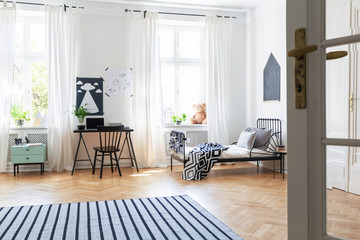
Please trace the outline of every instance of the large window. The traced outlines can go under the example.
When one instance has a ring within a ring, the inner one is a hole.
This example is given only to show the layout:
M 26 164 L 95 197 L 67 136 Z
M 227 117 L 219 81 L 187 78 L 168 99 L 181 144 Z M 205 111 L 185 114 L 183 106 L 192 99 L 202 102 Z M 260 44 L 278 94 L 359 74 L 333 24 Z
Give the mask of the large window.
M 25 122 L 25 126 L 39 126 L 44 116 L 46 115 L 48 106 L 48 85 L 46 47 L 45 42 L 45 21 L 43 12 L 27 11 L 18 11 L 17 16 L 15 40 L 14 80 L 13 84 L 12 107 L 12 115 L 11 126 L 13 127 L 17 126 L 15 122 L 17 115 L 24 113 L 29 120 Z
M 205 102 L 204 61 L 204 50 L 205 46 L 204 27 L 204 22 L 190 22 L 168 21 L 162 20 L 160 23 L 160 45 L 161 67 L 161 73 L 163 92 L 163 109 L 171 108 L 176 113 L 182 114 L 184 113 L 190 116 L 193 114 L 193 105 L 197 103 L 201 103 Z

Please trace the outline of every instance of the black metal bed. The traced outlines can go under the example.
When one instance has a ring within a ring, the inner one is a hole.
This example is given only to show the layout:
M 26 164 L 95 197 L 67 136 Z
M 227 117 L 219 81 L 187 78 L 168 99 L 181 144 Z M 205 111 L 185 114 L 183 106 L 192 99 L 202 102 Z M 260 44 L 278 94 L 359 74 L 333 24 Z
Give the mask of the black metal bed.
M 257 128 L 266 129 L 272 129 L 272 134 L 266 143 L 262 145 L 255 148 L 250 149 L 250 153 L 249 157 L 237 158 L 221 158 L 216 161 L 220 163 L 229 162 L 257 161 L 257 166 L 259 166 L 259 161 L 271 161 L 280 160 L 280 172 L 282 172 L 283 160 L 284 154 L 278 151 L 278 146 L 282 145 L 282 125 L 280 119 L 266 118 L 258 118 L 256 123 Z M 169 146 L 171 165 L 171 169 L 172 171 L 173 159 L 183 162 L 185 168 L 186 158 L 186 145 L 187 139 L 184 133 L 173 130 L 170 134 L 170 139 Z M 236 145 L 236 142 L 232 143 Z M 261 151 L 259 152 L 259 148 Z

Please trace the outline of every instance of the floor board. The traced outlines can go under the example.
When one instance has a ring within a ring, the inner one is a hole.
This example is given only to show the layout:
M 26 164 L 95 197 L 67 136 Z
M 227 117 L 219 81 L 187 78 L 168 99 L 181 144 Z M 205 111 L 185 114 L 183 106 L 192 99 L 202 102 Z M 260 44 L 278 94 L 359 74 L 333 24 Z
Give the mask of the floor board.
M 52 173 L 47 172 L 42 176 L 37 172 L 21 172 L 15 177 L 10 173 L 0 174 L 0 206 L 28 205 L 103 200 L 165 196 L 187 194 L 195 200 L 232 229 L 244 239 L 287 239 L 287 197 L 286 192 L 287 182 L 282 180 L 281 176 L 278 172 L 275 179 L 273 179 L 272 171 L 247 163 L 239 163 L 235 165 L 229 165 L 215 166 L 207 178 L 198 182 L 181 180 L 181 174 L 182 166 L 176 166 L 172 172 L 167 168 L 140 169 L 140 174 L 131 168 L 122 168 L 123 177 L 119 177 L 117 172 L 111 173 L 109 168 L 104 169 L 103 179 L 99 179 L 99 169 L 94 176 L 90 170 L 77 170 L 73 176 L 68 172 Z

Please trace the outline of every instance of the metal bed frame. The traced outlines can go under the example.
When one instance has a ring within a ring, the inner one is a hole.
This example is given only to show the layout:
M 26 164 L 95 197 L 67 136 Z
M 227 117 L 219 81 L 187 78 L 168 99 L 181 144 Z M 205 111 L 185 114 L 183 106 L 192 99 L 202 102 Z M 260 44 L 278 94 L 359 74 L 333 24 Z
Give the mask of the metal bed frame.
M 278 152 L 277 147 L 282 145 L 282 125 L 280 119 L 264 118 L 258 118 L 257 121 L 257 128 L 272 129 L 272 134 L 267 142 L 261 146 L 257 146 L 257 148 L 250 149 L 250 156 L 245 158 L 237 158 L 219 159 L 216 161 L 220 163 L 227 162 L 234 162 L 253 161 L 257 161 L 257 166 L 259 166 L 259 161 L 271 161 L 280 160 L 280 172 L 282 172 L 284 158 L 283 154 Z M 184 133 L 173 130 L 170 134 L 170 139 L 169 146 L 171 165 L 171 169 L 172 171 L 173 159 L 174 159 L 184 163 L 184 168 L 186 161 L 185 151 L 186 143 L 187 139 Z M 256 152 L 256 156 L 254 156 L 256 149 L 263 149 L 263 153 Z M 232 143 L 236 145 L 236 142 Z

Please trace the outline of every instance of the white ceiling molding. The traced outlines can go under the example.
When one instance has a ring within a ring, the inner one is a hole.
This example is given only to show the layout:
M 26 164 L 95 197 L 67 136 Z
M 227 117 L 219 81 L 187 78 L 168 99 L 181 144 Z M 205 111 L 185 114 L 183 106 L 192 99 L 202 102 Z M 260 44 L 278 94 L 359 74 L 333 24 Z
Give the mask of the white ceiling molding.
M 252 2 L 261 1 L 263 0 L 225 0 L 227 1 L 219 0 L 199 0 L 195 1 L 191 0 L 163 0 L 141 1 L 135 0 L 131 1 L 127 0 L 87 0 L 83 3 L 89 2 L 108 3 L 113 3 L 129 5 L 138 6 L 166 7 L 172 8 L 193 9 L 197 9 L 213 11 L 239 12 L 244 12 L 248 9 L 241 6 L 248 6 Z

